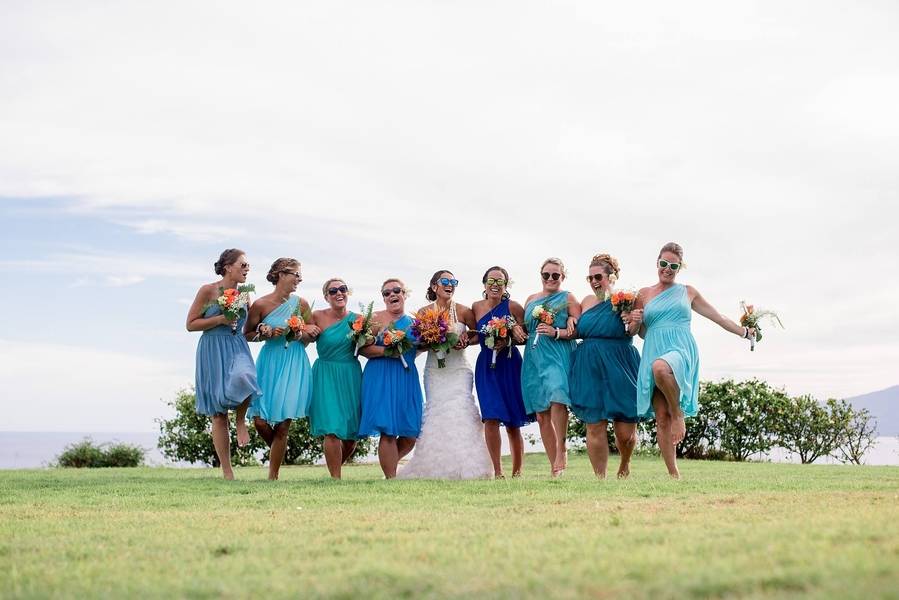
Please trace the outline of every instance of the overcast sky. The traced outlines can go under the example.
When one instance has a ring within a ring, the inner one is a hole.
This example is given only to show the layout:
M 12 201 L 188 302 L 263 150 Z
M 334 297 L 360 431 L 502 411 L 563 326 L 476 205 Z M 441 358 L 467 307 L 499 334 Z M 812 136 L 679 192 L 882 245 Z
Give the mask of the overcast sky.
M 539 289 L 538 268 L 546 256 L 559 256 L 569 265 L 568 289 L 583 297 L 589 257 L 607 250 L 622 260 L 622 286 L 653 284 L 658 248 L 672 239 L 684 245 L 688 267 L 679 280 L 694 285 L 721 311 L 737 318 L 741 298 L 780 311 L 787 330 L 770 332 L 754 354 L 737 338 L 695 316 L 704 379 L 758 377 L 797 393 L 845 397 L 899 384 L 899 285 L 896 278 L 899 176 L 899 4 L 885 2 L 425 2 L 177 2 L 0 2 L 0 207 L 3 219 L 0 264 L 7 277 L 0 356 L 5 415 L 0 430 L 138 431 L 154 429 L 154 418 L 168 414 L 162 401 L 192 382 L 197 335 L 184 331 L 185 312 L 199 285 L 214 280 L 212 264 L 224 247 L 243 247 L 254 267 L 249 279 L 266 293 L 265 271 L 274 258 L 293 255 L 305 264 L 301 294 L 312 300 L 326 277 L 340 274 L 355 288 L 354 303 L 374 298 L 384 277 L 400 275 L 414 291 L 409 308 L 420 306 L 431 271 L 449 267 L 461 281 L 457 300 L 469 303 L 478 298 L 483 269 L 498 262 L 511 271 L 517 300 Z

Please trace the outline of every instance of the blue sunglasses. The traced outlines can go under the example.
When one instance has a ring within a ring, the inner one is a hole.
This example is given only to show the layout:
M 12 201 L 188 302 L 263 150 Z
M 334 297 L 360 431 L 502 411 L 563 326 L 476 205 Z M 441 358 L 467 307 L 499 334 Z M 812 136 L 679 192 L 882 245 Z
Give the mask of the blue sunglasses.
M 450 279 L 445 277 L 440 279 L 436 282 L 442 286 L 448 286 L 457 287 L 459 283 L 457 279 Z

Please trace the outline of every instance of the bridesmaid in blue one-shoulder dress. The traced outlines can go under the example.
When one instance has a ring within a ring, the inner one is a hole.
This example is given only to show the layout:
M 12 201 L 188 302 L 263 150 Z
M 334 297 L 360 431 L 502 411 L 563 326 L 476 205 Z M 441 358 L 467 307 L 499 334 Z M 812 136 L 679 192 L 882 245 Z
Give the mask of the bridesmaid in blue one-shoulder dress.
M 544 289 L 528 298 L 525 308 L 525 324 L 529 335 L 522 367 L 522 393 L 525 409 L 528 414 L 535 414 L 540 428 L 542 441 L 552 469 L 553 478 L 561 475 L 567 466 L 567 452 L 566 441 L 568 418 L 568 409 L 570 405 L 569 380 L 572 353 L 575 346 L 575 326 L 580 314 L 580 304 L 570 292 L 560 290 L 565 274 L 564 264 L 557 258 L 549 258 L 540 266 Z M 553 324 L 539 322 L 533 311 L 543 305 L 555 311 Z
M 491 367 L 494 350 L 485 346 L 485 337 L 480 335 L 480 349 L 475 368 L 475 383 L 484 429 L 485 440 L 493 465 L 495 478 L 502 478 L 500 424 L 506 428 L 512 459 L 512 476 L 516 477 L 520 475 L 523 462 L 524 443 L 520 428 L 534 419 L 525 412 L 521 389 L 522 358 L 518 349 L 512 346 L 511 350 L 504 344 L 498 347 L 495 367 Z M 502 267 L 494 266 L 487 270 L 482 278 L 485 299 L 474 303 L 472 309 L 477 320 L 476 331 L 480 331 L 492 318 L 511 315 L 519 324 L 510 332 L 514 342 L 521 343 L 526 342 L 526 335 L 523 329 L 524 311 L 520 304 L 511 300 L 507 291 L 509 280 L 508 272 Z
M 246 320 L 245 316 L 235 321 L 229 321 L 215 302 L 222 289 L 233 289 L 246 282 L 249 266 L 244 251 L 237 249 L 229 249 L 224 251 L 214 265 L 216 274 L 222 277 L 219 281 L 203 285 L 199 290 L 189 310 L 186 326 L 188 331 L 202 331 L 196 354 L 196 376 L 195 387 L 197 412 L 211 417 L 214 448 L 225 479 L 234 479 L 231 461 L 228 410 L 236 410 L 236 424 L 238 444 L 244 446 L 250 442 L 245 417 L 251 399 L 260 394 L 253 362 L 246 339 L 240 333 Z
M 257 358 L 257 374 L 262 395 L 251 403 L 249 412 L 256 430 L 269 447 L 269 480 L 276 480 L 287 449 L 288 434 L 292 420 L 307 416 L 312 394 L 312 378 L 310 362 L 304 345 L 316 339 L 319 329 L 312 323 L 308 324 L 298 340 L 287 342 L 287 322 L 300 305 L 300 313 L 308 313 L 308 302 L 292 294 L 302 280 L 301 265 L 295 258 L 279 258 L 272 264 L 266 279 L 276 286 L 273 292 L 257 299 L 250 311 L 247 324 L 248 336 L 252 340 L 265 342 Z
M 683 250 L 678 244 L 671 242 L 662 247 L 657 260 L 658 283 L 641 290 L 636 309 L 632 314 L 632 322 L 640 325 L 640 335 L 645 338 L 638 378 L 637 410 L 640 415 L 655 416 L 659 448 L 671 476 L 678 478 L 675 446 L 683 440 L 686 430 L 684 416 L 695 416 L 698 409 L 699 379 L 699 353 L 690 329 L 692 309 L 729 332 L 748 339 L 755 330 L 741 326 L 720 313 L 705 300 L 695 288 L 676 283 L 675 278 L 683 264 Z
M 388 479 L 395 478 L 399 461 L 412 450 L 421 431 L 423 406 L 421 386 L 415 360 L 417 351 L 414 347 L 404 354 L 404 358 L 408 368 L 404 367 L 399 357 L 390 357 L 384 355 L 383 337 L 379 335 L 376 343 L 362 349 L 361 354 L 369 359 L 363 371 L 361 397 L 361 416 L 359 430 L 359 437 L 379 435 L 378 455 L 382 470 Z M 406 286 L 400 279 L 392 278 L 383 283 L 381 293 L 387 310 L 376 312 L 372 319 L 382 332 L 391 323 L 408 334 L 413 320 L 403 311 L 406 295 Z
M 614 421 L 615 441 L 620 457 L 618 478 L 629 477 L 630 459 L 636 444 L 636 424 L 639 420 L 636 403 L 636 380 L 639 367 L 640 357 L 632 342 L 632 335 L 625 327 L 624 320 L 630 316 L 613 311 L 608 295 L 612 290 L 612 282 L 618 278 L 620 271 L 617 259 L 607 254 L 599 254 L 592 259 L 587 279 L 594 292 L 583 299 L 581 317 L 577 325 L 578 337 L 583 340 L 574 352 L 570 382 L 571 403 L 572 412 L 586 424 L 588 454 L 595 473 L 599 478 L 605 478 L 609 454 L 607 431 L 609 421 Z

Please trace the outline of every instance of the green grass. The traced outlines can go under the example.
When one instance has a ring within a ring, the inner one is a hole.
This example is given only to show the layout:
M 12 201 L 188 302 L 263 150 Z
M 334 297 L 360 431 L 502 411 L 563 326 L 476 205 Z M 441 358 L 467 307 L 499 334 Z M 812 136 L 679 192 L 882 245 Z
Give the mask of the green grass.
M 563 480 L 551 481 L 543 456 L 528 455 L 524 479 L 474 482 L 384 482 L 376 465 L 347 467 L 344 482 L 330 482 L 323 467 L 287 467 L 280 482 L 266 482 L 263 468 L 237 469 L 238 482 L 221 481 L 216 470 L 138 469 L 0 471 L 0 593 L 1 597 L 372 597 L 673 597 L 899 597 L 899 468 L 734 463 L 683 461 L 684 481 L 669 481 L 658 458 L 638 458 L 629 481 L 596 481 L 585 457 L 573 457 Z

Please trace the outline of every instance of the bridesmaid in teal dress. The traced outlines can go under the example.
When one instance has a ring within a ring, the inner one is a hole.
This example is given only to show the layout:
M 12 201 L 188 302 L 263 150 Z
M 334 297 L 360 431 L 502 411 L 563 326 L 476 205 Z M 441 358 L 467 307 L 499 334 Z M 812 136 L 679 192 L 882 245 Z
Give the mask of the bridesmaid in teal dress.
M 542 290 L 530 296 L 525 303 L 525 325 L 529 333 L 522 369 L 522 395 L 525 409 L 528 414 L 536 414 L 542 440 L 554 477 L 561 475 L 567 466 L 567 454 L 566 439 L 569 407 L 571 403 L 569 393 L 569 379 L 572 353 L 574 349 L 575 326 L 580 313 L 580 304 L 572 293 L 560 289 L 566 275 L 564 265 L 559 258 L 547 258 L 541 266 Z M 553 323 L 540 322 L 532 312 L 543 304 L 556 311 Z
M 636 403 L 636 381 L 640 358 L 632 342 L 632 335 L 624 325 L 629 322 L 629 313 L 620 314 L 612 310 L 612 305 L 608 297 L 620 273 L 618 259 L 608 254 L 600 254 L 593 257 L 589 267 L 588 283 L 595 292 L 585 297 L 581 304 L 582 312 L 577 326 L 578 336 L 583 340 L 574 353 L 570 383 L 571 403 L 572 412 L 586 424 L 588 455 L 597 478 L 605 478 L 609 455 L 607 431 L 609 420 L 614 422 L 615 440 L 620 456 L 618 478 L 628 478 L 630 459 L 636 444 L 636 424 L 639 420 Z
M 225 479 L 234 479 L 231 459 L 228 410 L 236 410 L 236 427 L 238 446 L 246 446 L 250 440 L 245 417 L 251 399 L 260 393 L 252 358 L 246 340 L 235 333 L 241 326 L 246 317 L 235 322 L 226 319 L 216 302 L 221 289 L 234 289 L 245 282 L 250 268 L 244 252 L 238 249 L 228 249 L 223 252 L 214 266 L 216 274 L 221 276 L 221 280 L 203 285 L 199 290 L 189 310 L 186 326 L 188 331 L 203 331 L 196 352 L 196 408 L 198 413 L 211 417 L 214 448 Z
M 346 309 L 350 291 L 345 281 L 340 278 L 331 278 L 324 283 L 321 291 L 330 308 L 313 312 L 314 323 L 322 330 L 316 345 L 318 356 L 313 366 L 313 393 L 309 416 L 311 432 L 314 437 L 324 437 L 323 446 L 326 463 L 332 479 L 341 479 L 341 466 L 350 459 L 355 451 L 361 413 L 361 397 L 362 371 L 359 360 L 355 354 L 355 346 L 349 338 L 352 323 L 358 315 Z
M 292 420 L 307 416 L 312 390 L 311 366 L 304 346 L 315 340 L 320 330 L 313 324 L 308 324 L 298 340 L 287 342 L 287 320 L 297 312 L 308 315 L 309 307 L 306 301 L 293 295 L 302 279 L 301 266 L 297 260 L 290 258 L 279 258 L 273 263 L 266 279 L 276 286 L 273 292 L 258 299 L 251 308 L 246 327 L 246 337 L 252 341 L 265 341 L 257 360 L 257 374 L 263 395 L 252 402 L 249 413 L 259 434 L 270 447 L 268 479 L 277 481 L 287 448 L 288 434 Z
M 683 440 L 686 432 L 685 416 L 695 416 L 698 409 L 699 379 L 699 356 L 697 346 L 690 330 L 692 310 L 714 322 L 727 331 L 744 338 L 754 335 L 754 329 L 743 327 L 721 314 L 705 300 L 695 288 L 676 283 L 675 279 L 683 264 L 683 248 L 672 241 L 661 248 L 657 261 L 658 284 L 640 290 L 637 306 L 631 315 L 632 327 L 639 324 L 641 337 L 645 338 L 638 378 L 637 410 L 640 415 L 655 416 L 658 444 L 670 476 L 679 479 L 675 446 Z
M 412 450 L 421 431 L 423 406 L 422 390 L 415 360 L 417 351 L 414 347 L 403 355 L 408 368 L 404 367 L 399 357 L 384 356 L 383 338 L 379 335 L 376 343 L 363 348 L 361 353 L 369 359 L 363 373 L 361 398 L 362 410 L 359 429 L 359 437 L 379 435 L 378 456 L 383 473 L 387 479 L 395 478 L 399 461 Z M 396 278 L 390 278 L 381 285 L 381 293 L 387 310 L 376 312 L 373 317 L 376 330 L 382 331 L 392 323 L 410 335 L 412 320 L 405 312 L 404 305 L 407 294 L 405 283 Z

